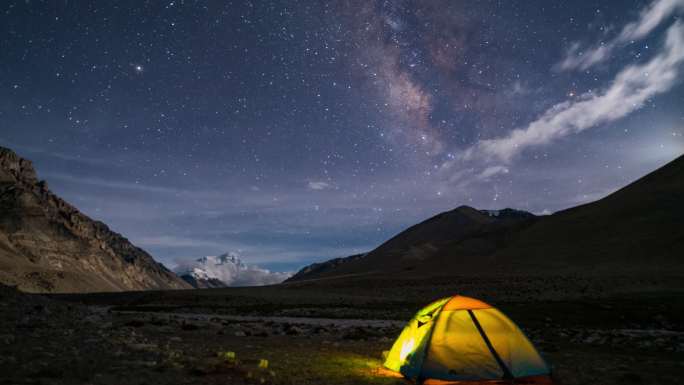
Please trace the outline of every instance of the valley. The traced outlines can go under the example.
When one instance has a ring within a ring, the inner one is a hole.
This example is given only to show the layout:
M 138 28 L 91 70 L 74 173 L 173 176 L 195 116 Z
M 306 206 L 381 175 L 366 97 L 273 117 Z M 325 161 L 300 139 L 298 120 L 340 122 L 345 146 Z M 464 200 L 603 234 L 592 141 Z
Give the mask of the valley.
M 433 299 L 456 292 L 485 298 L 506 313 L 522 328 L 552 366 L 555 380 L 560 384 L 653 384 L 676 383 L 684 368 L 684 290 L 674 282 L 669 286 L 641 292 L 623 290 L 589 291 L 582 297 L 558 293 L 537 298 L 509 295 L 510 286 L 493 288 L 488 280 L 472 280 L 461 285 L 458 276 L 436 284 L 425 282 L 415 286 L 417 290 L 406 289 L 405 284 L 376 286 L 332 287 L 307 287 L 288 285 L 191 291 L 163 291 L 39 296 L 18 293 L 8 288 L 2 290 L 0 334 L 0 367 L 6 375 L 1 384 L 151 384 L 402 384 L 407 382 L 381 367 L 383 351 L 388 350 L 405 323 L 417 309 Z M 260 360 L 268 360 L 267 367 L 259 367 Z M 226 352 L 234 352 L 235 360 L 226 357 Z M 515 290 L 523 290 L 522 282 Z

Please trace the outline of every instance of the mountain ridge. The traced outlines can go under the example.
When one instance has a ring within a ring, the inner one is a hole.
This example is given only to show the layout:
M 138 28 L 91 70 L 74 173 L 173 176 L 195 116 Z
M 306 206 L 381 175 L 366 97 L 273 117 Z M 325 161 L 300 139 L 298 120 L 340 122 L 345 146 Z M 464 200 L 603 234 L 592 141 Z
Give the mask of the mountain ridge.
M 369 276 L 393 277 L 455 275 L 574 274 L 636 275 L 645 274 L 684 274 L 684 226 L 684 203 L 684 155 L 609 195 L 597 201 L 562 210 L 550 215 L 539 216 L 514 209 L 492 210 L 480 210 L 467 206 L 440 213 L 406 229 L 368 253 L 363 259 L 346 261 L 324 269 L 311 269 L 311 265 L 304 268 L 287 282 L 294 282 L 341 277 Z

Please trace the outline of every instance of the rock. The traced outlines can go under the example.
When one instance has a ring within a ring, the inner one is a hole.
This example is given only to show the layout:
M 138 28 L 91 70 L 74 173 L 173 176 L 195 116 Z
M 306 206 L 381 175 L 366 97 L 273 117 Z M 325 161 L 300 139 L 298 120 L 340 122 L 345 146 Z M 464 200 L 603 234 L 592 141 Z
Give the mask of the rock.
M 132 350 L 141 351 L 154 351 L 158 350 L 158 345 L 154 344 L 144 343 L 133 343 L 125 345 Z
M 643 383 L 643 381 L 642 377 L 638 374 L 631 372 L 627 372 L 629 373 L 624 373 L 619 376 L 619 382 L 622 384 L 639 384 Z
M 37 368 L 31 375 L 31 377 L 38 378 L 46 378 L 55 379 L 62 378 L 64 373 L 61 369 L 53 367 L 49 367 L 45 366 L 46 367 Z
M 181 329 L 185 331 L 192 331 L 197 330 L 200 328 L 196 324 L 183 322 L 181 325 Z
M 353 340 L 364 340 L 375 336 L 374 333 L 370 332 L 367 328 L 359 327 L 355 327 L 343 335 L 342 339 Z
M 596 332 L 592 333 L 583 340 L 584 343 L 589 344 L 593 344 L 600 343 L 601 339 L 600 334 L 599 336 Z
M 288 325 L 288 326 L 285 330 L 285 334 L 290 335 L 300 335 L 304 334 L 304 330 L 301 328 L 297 326 L 292 325 Z
M 135 319 L 133 320 L 131 320 L 123 324 L 126 326 L 133 327 L 137 327 L 135 328 L 141 327 L 145 325 L 145 322 L 141 320 Z
M 11 283 L 17 285 L 19 289 L 33 292 L 72 291 L 120 291 L 125 290 L 189 288 L 191 287 L 156 261 L 145 251 L 131 244 L 126 238 L 112 231 L 104 223 L 91 219 L 50 191 L 46 183 L 38 180 L 32 163 L 6 148 L 0 146 L 0 207 L 3 214 L 0 223 L 0 239 L 4 240 L 3 250 L 12 250 L 5 257 L 15 264 L 6 264 L 9 268 L 2 272 L 14 277 Z M 41 306 L 37 310 L 44 315 L 49 314 L 50 310 Z
M 243 331 L 239 330 L 234 333 L 234 336 L 239 337 L 245 337 L 247 334 Z
M 134 361 L 123 361 L 124 365 L 130 367 L 147 367 L 149 368 L 154 367 L 157 365 L 157 361 L 151 361 L 138 360 Z
M 6 334 L 4 335 L 0 335 L 0 343 L 2 343 L 6 345 L 11 345 L 15 340 L 15 336 L 10 334 Z
M 16 358 L 13 356 L 9 356 L 5 355 L 7 356 L 0 356 L 0 362 L 4 362 L 8 364 L 15 364 L 16 362 Z

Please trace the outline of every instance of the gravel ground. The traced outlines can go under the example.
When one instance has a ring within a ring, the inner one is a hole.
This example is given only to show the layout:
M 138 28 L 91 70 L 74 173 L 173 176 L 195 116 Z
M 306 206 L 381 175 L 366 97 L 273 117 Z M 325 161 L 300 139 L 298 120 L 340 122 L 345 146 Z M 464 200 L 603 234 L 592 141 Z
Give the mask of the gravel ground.
M 34 295 L 25 295 L 3 287 L 0 291 L 0 384 L 356 384 L 404 384 L 404 380 L 380 370 L 382 352 L 390 348 L 405 321 L 397 317 L 384 320 L 282 316 L 283 310 L 287 313 L 311 314 L 306 309 L 313 308 L 318 313 L 335 314 L 334 304 L 324 311 L 309 300 L 290 300 L 291 307 L 284 309 L 280 296 L 273 300 L 274 315 L 268 315 L 266 301 L 241 299 L 245 307 L 259 301 L 261 315 L 185 313 L 176 312 L 177 307 L 150 306 L 171 303 L 178 305 L 185 300 L 150 297 L 145 301 L 128 297 L 127 311 L 120 304 L 108 305 L 102 303 L 87 305 Z M 651 309 L 641 318 L 634 318 L 631 302 L 615 302 L 603 312 L 596 310 L 591 318 L 576 309 L 595 308 L 594 303 L 502 303 L 501 307 L 523 328 L 553 367 L 556 381 L 561 384 L 677 384 L 684 378 L 684 332 L 679 311 L 669 312 L 655 299 L 650 299 L 641 307 Z M 384 314 L 404 314 L 391 301 Z M 344 315 L 351 299 L 346 297 L 340 307 Z M 218 299 L 219 291 L 205 294 Z M 381 303 L 374 303 L 374 309 L 381 309 Z M 308 298 L 299 291 L 298 298 Z M 359 299 L 360 307 L 368 305 Z M 136 306 L 145 311 L 130 310 Z M 240 296 L 250 292 L 242 289 Z M 200 303 L 199 310 L 208 307 Z

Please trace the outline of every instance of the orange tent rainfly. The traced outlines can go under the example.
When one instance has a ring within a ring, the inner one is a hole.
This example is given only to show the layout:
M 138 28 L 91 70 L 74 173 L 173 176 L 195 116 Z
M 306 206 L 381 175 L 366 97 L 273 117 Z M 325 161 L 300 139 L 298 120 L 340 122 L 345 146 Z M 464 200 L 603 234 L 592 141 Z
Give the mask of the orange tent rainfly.
M 490 383 L 508 383 L 551 384 L 550 370 L 532 344 L 518 327 L 500 311 L 481 301 L 463 296 L 455 296 L 441 299 L 421 309 L 405 327 L 390 351 L 384 364 L 386 368 L 399 372 L 407 378 L 428 384 L 467 383 L 473 382 Z

